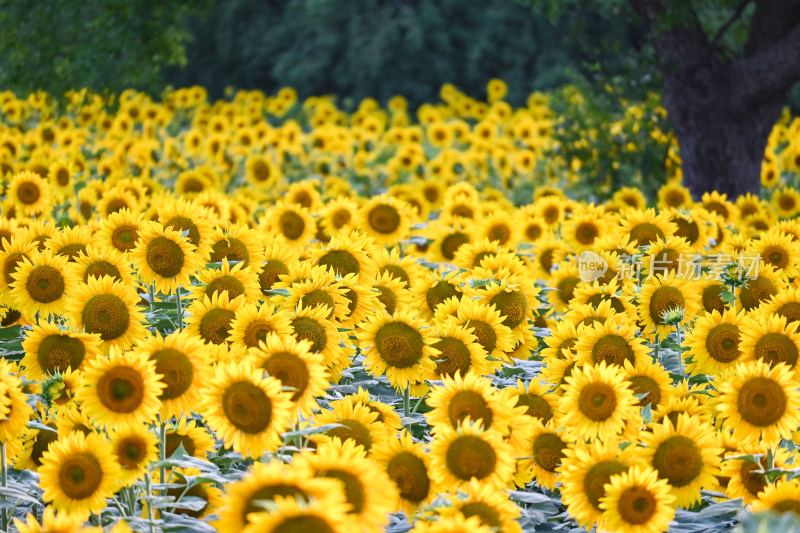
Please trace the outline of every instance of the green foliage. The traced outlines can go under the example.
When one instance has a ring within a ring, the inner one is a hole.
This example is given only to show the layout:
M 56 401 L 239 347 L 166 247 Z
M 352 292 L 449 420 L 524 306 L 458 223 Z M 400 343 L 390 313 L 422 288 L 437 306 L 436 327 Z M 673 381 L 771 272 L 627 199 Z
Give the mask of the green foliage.
M 414 104 L 435 100 L 441 85 L 448 81 L 474 97 L 485 97 L 486 82 L 495 76 L 504 79 L 509 85 L 509 102 L 521 104 L 532 90 L 553 88 L 595 75 L 597 69 L 610 69 L 616 74 L 633 41 L 642 41 L 635 25 L 621 24 L 619 15 L 599 9 L 579 9 L 554 22 L 525 5 L 509 0 L 493 0 L 466 4 L 461 0 L 401 0 L 380 3 L 373 0 L 293 0 L 273 1 L 256 7 L 246 0 L 219 2 L 206 20 L 195 20 L 189 27 L 196 38 L 187 51 L 187 68 L 170 70 L 169 80 L 176 85 L 200 84 L 208 88 L 212 95 L 221 96 L 226 85 L 272 91 L 283 85 L 292 85 L 304 96 L 331 93 L 355 99 L 373 96 L 383 101 L 396 94 L 403 94 Z
M 0 87 L 23 94 L 42 89 L 54 95 L 62 95 L 66 90 L 88 87 L 98 91 L 120 92 L 131 87 L 155 93 L 163 88 L 161 70 L 164 65 L 180 65 L 186 62 L 184 46 L 191 36 L 181 24 L 183 17 L 211 6 L 207 0 L 187 4 L 178 0 L 55 0 L 51 2 L 28 2 L 24 0 L 8 0 L 0 11 Z
M 580 88 L 576 86 L 564 88 L 553 93 L 550 105 L 561 119 L 554 128 L 554 137 L 559 144 L 558 152 L 567 164 L 577 168 L 579 188 L 574 191 L 576 196 L 588 201 L 605 200 L 615 191 L 624 186 L 635 186 L 652 200 L 668 175 L 668 160 L 674 156 L 672 139 L 668 122 L 658 94 L 650 93 L 640 100 L 630 99 L 620 91 L 610 86 L 596 90 L 584 83 Z

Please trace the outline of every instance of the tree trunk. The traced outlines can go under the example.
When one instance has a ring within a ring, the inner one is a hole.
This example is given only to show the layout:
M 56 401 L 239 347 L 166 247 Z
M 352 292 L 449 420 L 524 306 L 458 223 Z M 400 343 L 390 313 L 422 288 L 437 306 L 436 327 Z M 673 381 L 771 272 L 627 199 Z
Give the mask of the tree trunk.
M 761 167 L 769 135 L 780 115 L 786 96 L 776 93 L 754 105 L 732 101 L 735 97 L 728 88 L 719 87 L 712 98 L 704 98 L 678 80 L 665 82 L 664 104 L 677 137 L 682 163 L 683 183 L 698 200 L 704 192 L 715 190 L 727 194 L 730 200 L 747 193 L 759 194 Z

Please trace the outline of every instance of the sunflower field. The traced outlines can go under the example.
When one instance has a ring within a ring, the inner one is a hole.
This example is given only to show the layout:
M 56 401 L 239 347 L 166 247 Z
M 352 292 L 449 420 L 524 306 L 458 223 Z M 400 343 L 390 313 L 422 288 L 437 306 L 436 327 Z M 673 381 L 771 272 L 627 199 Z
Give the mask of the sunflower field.
M 24 532 L 125 531 L 505 533 L 537 530 L 651 532 L 790 530 L 800 527 L 800 196 L 800 121 L 787 113 L 775 127 L 764 158 L 761 197 L 706 194 L 696 203 L 681 182 L 680 152 L 658 121 L 666 114 L 656 103 L 634 104 L 606 131 L 583 132 L 608 139 L 610 153 L 632 162 L 654 144 L 665 157 L 666 180 L 649 199 L 646 185 L 626 187 L 598 176 L 587 190 L 585 172 L 607 162 L 562 120 L 549 94 L 533 93 L 522 108 L 505 103 L 505 83 L 492 79 L 484 102 L 445 84 L 440 99 L 411 112 L 404 98 L 394 97 L 385 108 L 369 98 L 348 111 L 326 96 L 299 101 L 296 91 L 240 91 L 212 104 L 201 86 L 168 91 L 159 101 L 131 89 L 115 96 L 75 90 L 60 100 L 41 92 L 22 97 L 0 92 L 0 318 L 0 530 Z

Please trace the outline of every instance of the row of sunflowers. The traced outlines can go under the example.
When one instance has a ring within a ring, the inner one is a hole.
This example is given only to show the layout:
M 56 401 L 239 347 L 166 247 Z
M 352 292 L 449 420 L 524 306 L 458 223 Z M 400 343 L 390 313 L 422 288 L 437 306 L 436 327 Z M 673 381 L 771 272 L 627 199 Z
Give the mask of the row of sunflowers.
M 771 520 L 786 529 L 800 512 L 800 389 L 800 287 L 800 193 L 793 187 L 800 162 L 800 121 L 786 118 L 776 126 L 765 155 L 764 197 L 706 194 L 696 203 L 681 185 L 677 152 L 673 179 L 659 190 L 656 210 L 636 187 L 620 189 L 605 203 L 578 202 L 563 195 L 574 162 L 562 161 L 552 131 L 558 120 L 540 93 L 516 110 L 504 101 L 505 85 L 493 79 L 484 103 L 445 85 L 441 103 L 422 106 L 413 118 L 399 96 L 383 108 L 370 99 L 348 114 L 327 97 L 299 101 L 291 88 L 272 96 L 242 91 L 209 105 L 203 88 L 176 89 L 158 103 L 135 91 L 105 97 L 84 91 L 69 93 L 62 105 L 45 94 L 0 94 L 0 162 L 4 192 L 0 205 L 0 530 L 41 531 L 404 532 L 514 532 L 538 528 L 643 532 L 724 530 L 739 522 Z M 526 183 L 534 193 L 518 205 L 509 199 Z

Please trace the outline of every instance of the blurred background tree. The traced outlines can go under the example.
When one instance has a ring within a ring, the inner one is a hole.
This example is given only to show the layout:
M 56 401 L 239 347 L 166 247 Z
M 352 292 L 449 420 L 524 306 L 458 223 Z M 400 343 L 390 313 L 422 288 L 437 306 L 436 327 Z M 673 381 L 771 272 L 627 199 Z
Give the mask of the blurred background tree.
M 99 91 L 119 92 L 131 87 L 157 94 L 164 86 L 162 67 L 169 65 L 186 65 L 185 46 L 191 36 L 182 23 L 187 16 L 208 12 L 212 0 L 185 2 L 178 0 L 55 0 L 44 2 L 33 2 L 25 0 L 1 0 L 0 5 L 0 87 L 23 94 L 42 89 L 55 96 L 63 95 L 64 91 L 86 87 Z

